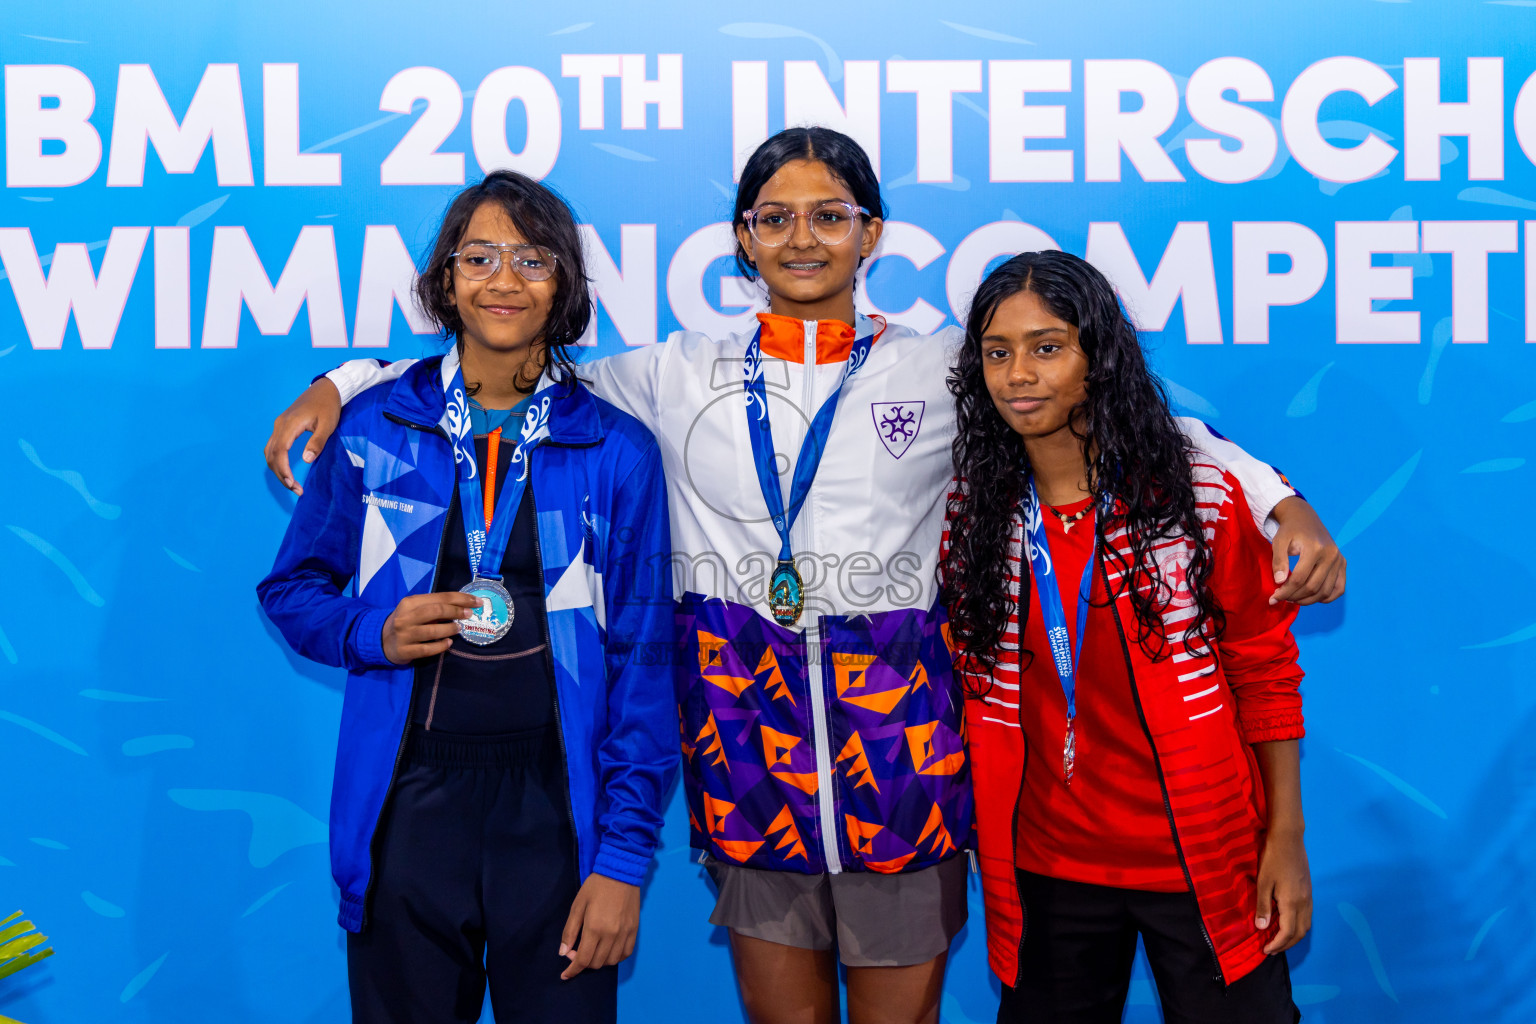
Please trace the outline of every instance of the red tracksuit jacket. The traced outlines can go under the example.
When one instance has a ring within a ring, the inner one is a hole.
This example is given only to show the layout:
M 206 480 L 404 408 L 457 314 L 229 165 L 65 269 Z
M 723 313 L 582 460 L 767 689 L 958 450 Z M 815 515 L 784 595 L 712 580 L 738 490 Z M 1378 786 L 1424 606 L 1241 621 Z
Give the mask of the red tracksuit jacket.
M 1289 629 L 1295 607 L 1270 608 L 1266 601 L 1273 588 L 1267 542 L 1258 530 L 1236 478 L 1192 453 L 1191 469 L 1200 515 L 1215 558 L 1210 584 L 1226 615 L 1226 628 L 1214 651 L 1191 651 L 1183 641 L 1183 630 L 1195 613 L 1184 590 L 1162 616 L 1168 645 L 1156 661 L 1136 642 L 1138 622 L 1127 594 L 1113 602 L 1135 700 L 1158 766 L 1159 782 L 1181 862 L 1198 903 L 1215 970 L 1229 985 L 1260 965 L 1269 935 L 1254 930 L 1258 867 L 1267 817 L 1262 780 L 1250 744 L 1299 738 L 1304 734 L 1296 646 Z M 990 966 L 1006 985 L 1016 983 L 1024 917 L 1015 877 L 1015 814 L 1025 762 L 1025 738 L 1019 725 L 1005 721 L 996 706 L 967 699 L 967 726 L 976 808 L 976 844 L 983 886 Z M 1006 650 L 991 674 L 976 672 L 961 655 L 957 668 L 967 692 L 983 691 L 992 680 L 1018 686 L 1018 651 Z M 1023 521 L 1016 516 L 1009 549 L 1016 567 L 1011 590 L 1027 609 L 1030 594 L 1019 583 L 1030 576 L 1023 555 Z M 1155 548 L 1165 578 L 1182 579 L 1176 568 L 1187 565 L 1193 545 L 1184 537 Z M 1107 535 L 1105 542 L 1130 557 L 1123 527 Z M 1112 592 L 1120 587 L 1112 574 L 1103 580 Z M 1102 557 L 1097 572 L 1107 574 Z

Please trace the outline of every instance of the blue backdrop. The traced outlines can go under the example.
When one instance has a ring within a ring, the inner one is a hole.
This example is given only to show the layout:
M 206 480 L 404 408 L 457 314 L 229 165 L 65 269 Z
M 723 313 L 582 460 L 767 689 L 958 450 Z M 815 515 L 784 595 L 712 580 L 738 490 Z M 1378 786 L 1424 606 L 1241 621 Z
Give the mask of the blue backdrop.
M 990 257 L 1044 233 L 1074 252 L 1092 246 L 1150 330 L 1155 362 L 1182 406 L 1286 469 L 1327 520 L 1351 562 L 1347 598 L 1300 614 L 1308 726 L 1303 771 L 1316 904 L 1313 934 L 1290 954 L 1297 996 L 1308 1021 L 1536 1020 L 1536 899 L 1535 555 L 1524 537 L 1536 469 L 1536 274 L 1521 220 L 1536 217 L 1536 86 L 1516 100 L 1536 65 L 1536 3 L 1300 0 L 1284 5 L 1093 0 L 1057 6 L 998 3 L 775 4 L 770 12 L 713 3 L 504 5 L 174 3 L 8 5 L 0 20 L 6 75 L 6 182 L 0 229 L 8 287 L 0 289 L 0 571 L 0 915 L 22 906 L 52 938 L 56 956 L 0 985 L 0 1012 L 29 1023 L 347 1020 L 344 963 L 324 840 L 342 676 L 289 655 L 254 600 L 292 506 L 259 455 L 273 417 L 309 379 L 363 345 L 388 358 L 422 354 L 435 344 L 384 303 L 401 264 L 388 227 L 419 257 L 454 185 L 383 182 L 382 178 L 455 180 L 453 152 L 470 179 L 509 155 L 565 191 L 614 264 L 600 279 L 599 353 L 741 312 L 742 297 L 705 229 L 729 216 L 734 151 L 794 118 L 837 116 L 873 139 L 898 230 L 864 293 L 874 307 L 948 319 Z M 712 896 L 688 850 L 685 809 L 674 799 L 621 998 L 626 1020 L 740 1017 L 722 934 L 705 923 Z M 991 1021 L 996 1001 L 973 884 L 973 920 L 954 948 L 942 1009 L 946 1022 Z M 1195 140 L 1216 138 L 1221 90 L 1246 75 L 1252 162 L 1229 172 Z M 1438 58 L 1443 102 L 1476 101 L 1442 140 L 1424 103 L 1423 58 Z M 1142 123 L 1101 102 L 1114 76 L 1141 89 Z M 273 281 L 295 253 L 285 286 L 254 300 L 245 237 Z M 1167 248 L 1163 286 L 1184 284 L 1182 305 L 1144 293 Z M 1143 969 L 1126 1019 L 1158 1019 Z M 1032 115 L 1030 150 L 1071 150 L 1071 172 L 1020 149 Z M 1018 109 L 1018 75 L 1034 81 L 1028 104 L 1062 114 Z M 1269 294 L 1268 344 L 1251 343 Z M 1398 344 L 1350 344 L 1372 333 L 1401 336 Z M 154 85 L 175 122 L 156 121 Z M 1123 237 L 1144 278 L 1127 277 Z M 1236 55 L 1252 72 L 1207 62 Z

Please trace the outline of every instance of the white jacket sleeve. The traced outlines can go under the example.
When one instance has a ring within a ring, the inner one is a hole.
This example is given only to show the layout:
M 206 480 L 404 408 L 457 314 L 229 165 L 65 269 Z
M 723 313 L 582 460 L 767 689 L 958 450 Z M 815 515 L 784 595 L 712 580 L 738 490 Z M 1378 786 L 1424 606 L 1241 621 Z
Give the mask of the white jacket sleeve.
M 666 356 L 667 345 L 646 345 L 615 355 L 577 364 L 578 373 L 596 395 L 637 418 L 654 433 L 658 420 L 658 382 L 661 363 Z M 418 360 L 409 358 L 386 363 L 376 359 L 353 359 L 324 374 L 338 388 L 343 406 L 370 387 L 396 379 Z
M 588 383 L 592 392 L 637 419 L 653 434 L 657 433 L 659 422 L 659 383 L 663 364 L 670 355 L 674 342 L 683 332 L 677 332 L 663 344 L 640 346 L 617 354 L 577 364 L 578 375 Z
M 366 358 L 347 361 L 324 375 L 338 388 L 343 406 L 363 391 L 378 384 L 398 379 L 417 359 L 408 359 L 386 362 L 376 359 Z
M 1270 517 L 1274 508 L 1281 500 L 1299 494 L 1278 469 L 1253 457 L 1239 446 L 1216 432 L 1207 423 L 1191 417 L 1176 417 L 1176 421 L 1191 446 L 1235 476 L 1242 487 L 1256 524 L 1267 537 L 1273 539 L 1280 525 Z
M 965 330 L 963 326 L 957 325 L 950 325 L 935 332 L 932 336 L 942 347 L 946 367 L 952 370 L 956 366 L 965 341 Z

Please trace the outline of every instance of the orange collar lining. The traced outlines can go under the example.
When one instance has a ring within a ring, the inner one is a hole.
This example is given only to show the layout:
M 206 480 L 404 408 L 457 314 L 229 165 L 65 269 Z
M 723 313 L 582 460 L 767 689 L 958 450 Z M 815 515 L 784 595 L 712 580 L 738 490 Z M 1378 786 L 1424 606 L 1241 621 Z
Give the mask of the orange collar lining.
M 757 318 L 761 325 L 761 350 L 766 355 L 790 362 L 804 363 L 805 321 L 790 317 L 768 313 L 758 313 Z M 856 334 L 854 327 L 839 320 L 818 320 L 816 324 L 816 365 L 845 362 L 849 356 Z M 879 324 L 876 341 L 886 328 L 885 320 L 873 317 Z

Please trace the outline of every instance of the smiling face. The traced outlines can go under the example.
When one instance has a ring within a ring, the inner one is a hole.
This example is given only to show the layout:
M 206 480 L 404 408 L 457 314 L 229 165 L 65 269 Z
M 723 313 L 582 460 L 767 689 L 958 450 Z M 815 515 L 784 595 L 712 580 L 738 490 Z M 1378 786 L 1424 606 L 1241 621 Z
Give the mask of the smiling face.
M 816 238 L 806 217 L 797 217 L 787 243 L 774 247 L 759 244 L 743 222 L 735 226 L 738 240 L 767 286 L 772 312 L 804 319 L 846 319 L 851 322 L 855 276 L 861 260 L 871 255 L 880 236 L 882 222 L 877 218 L 862 218 L 843 242 L 829 246 Z M 859 205 L 851 192 L 820 160 L 796 159 L 782 165 L 759 191 L 753 202 L 754 209 L 772 203 L 798 213 L 808 213 L 827 200 Z
M 540 340 L 555 299 L 560 275 L 558 266 L 554 275 L 543 281 L 529 282 L 512 268 L 511 253 L 502 251 L 500 268 L 491 278 L 480 281 L 469 280 L 450 263 L 445 269 L 447 290 L 454 302 L 462 325 L 461 335 L 466 345 L 472 344 L 496 353 L 509 353 L 528 349 Z M 542 240 L 526 238 L 500 204 L 485 202 L 477 208 L 457 243 L 456 251 L 476 242 L 496 245 L 540 244 Z
M 1069 428 L 1075 408 L 1087 399 L 1088 359 L 1080 344 L 1077 327 L 1053 315 L 1034 292 L 1020 291 L 998 303 L 981 339 L 981 358 L 986 385 L 997 410 L 1009 427 L 1028 441 L 1047 438 Z

